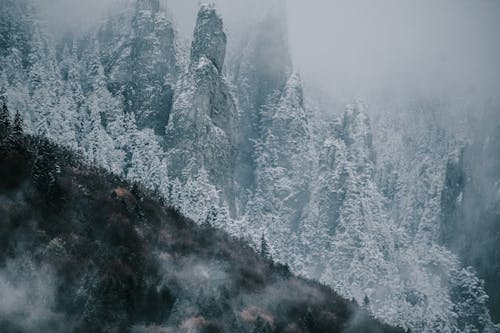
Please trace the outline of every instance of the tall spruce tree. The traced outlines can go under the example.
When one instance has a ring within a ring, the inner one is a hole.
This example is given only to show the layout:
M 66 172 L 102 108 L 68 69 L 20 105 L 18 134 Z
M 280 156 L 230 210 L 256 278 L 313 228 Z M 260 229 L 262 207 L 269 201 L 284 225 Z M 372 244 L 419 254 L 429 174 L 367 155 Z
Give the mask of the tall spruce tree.
M 271 256 L 269 249 L 269 247 L 266 240 L 264 233 L 263 233 L 261 237 L 261 244 L 260 253 L 263 257 L 268 258 L 272 257 Z
M 14 120 L 12 131 L 13 134 L 16 135 L 21 135 L 23 132 L 23 119 L 18 110 L 15 115 Z
M 0 110 L 0 136 L 3 136 L 8 133 L 8 132 L 10 128 L 10 118 L 9 111 L 6 104 L 4 102 Z

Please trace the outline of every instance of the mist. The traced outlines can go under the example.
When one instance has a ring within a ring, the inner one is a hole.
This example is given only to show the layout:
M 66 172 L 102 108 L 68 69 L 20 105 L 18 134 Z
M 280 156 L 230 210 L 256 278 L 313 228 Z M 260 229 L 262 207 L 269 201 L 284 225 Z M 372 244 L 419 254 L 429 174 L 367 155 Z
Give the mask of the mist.
M 440 312 L 447 303 L 462 306 L 462 299 L 453 293 L 469 274 L 484 281 L 494 322 L 500 322 L 499 254 L 500 137 L 500 2 L 492 0 L 383 0 L 375 3 L 369 0 L 159 0 L 168 17 L 148 7 L 131 7 L 137 0 L 36 0 L 46 17 L 42 22 L 54 35 L 46 63 L 40 62 L 47 75 L 45 91 L 34 97 L 28 94 L 38 73 L 36 65 L 14 84 L 6 80 L 21 71 L 12 65 L 0 79 L 10 109 L 24 111 L 28 133 L 40 133 L 57 142 L 83 150 L 94 163 L 158 191 L 184 215 L 201 223 L 217 212 L 217 226 L 258 245 L 260 235 L 269 235 L 273 259 L 290 265 L 291 272 L 321 281 L 361 304 L 366 296 L 375 315 L 396 325 L 395 318 L 452 324 L 456 315 Z M 185 282 L 185 295 L 212 276 L 217 281 L 203 290 L 211 298 L 227 278 L 227 266 L 189 256 L 177 266 L 165 255 L 164 274 Z M 345 232 L 346 238 L 360 233 L 369 240 L 358 248 L 371 254 L 367 256 L 340 250 L 344 243 L 338 221 L 361 227 Z M 29 294 L 31 284 L 14 287 L 0 270 L 0 295 Z M 209 7 L 198 13 L 200 2 L 216 2 L 217 12 L 222 16 L 227 43 L 218 17 Z M 189 47 L 211 33 L 220 37 L 207 42 L 205 53 Z M 176 184 L 189 168 L 203 176 L 195 181 Z M 426 262 L 439 264 L 444 276 L 442 285 L 434 282 L 439 270 L 428 269 Z M 195 161 L 206 159 L 199 170 L 182 160 L 188 155 Z M 401 303 L 389 303 L 401 312 L 388 313 L 383 305 L 392 298 Z M 434 320 L 413 309 L 425 309 L 429 300 Z M 379 292 L 373 285 L 387 279 L 387 292 Z M 487 314 L 485 297 L 472 305 Z M 214 152 L 229 152 L 227 158 L 213 159 L 217 154 L 201 147 L 212 147 Z M 251 299 L 242 317 L 254 318 Z M 204 26 L 205 14 L 217 24 L 206 31 Z M 218 144 L 219 132 L 230 138 L 228 145 Z M 71 49 L 63 45 L 72 36 L 66 31 L 76 31 Z M 383 264 L 365 264 L 373 253 Z M 4 63 L 17 65 L 15 51 Z M 289 48 L 294 71 L 301 75 L 290 75 Z M 68 87 L 60 96 L 49 92 Z M 359 272 L 351 268 L 359 256 Z M 200 72 L 212 62 L 211 71 Z M 463 313 L 477 313 L 463 306 Z M 468 273 L 456 277 L 462 268 Z
M 356 98 L 374 102 L 442 96 L 460 99 L 464 98 L 485 99 L 495 97 L 500 90 L 500 33 L 500 2 L 491 0 L 449 0 L 433 1 L 387 0 L 376 2 L 365 0 L 350 1 L 346 0 L 287 0 L 287 5 L 290 41 L 295 69 L 300 72 L 306 82 L 341 103 L 346 103 Z M 125 0 L 91 0 L 83 2 L 75 0 L 40 0 L 44 5 L 52 23 L 59 23 L 59 27 L 74 26 L 91 23 L 110 10 L 111 5 L 115 5 L 114 10 L 124 6 Z M 266 11 L 270 1 L 218 0 L 216 4 L 223 17 L 230 39 L 229 48 L 233 47 L 231 40 L 248 30 Z M 198 1 L 169 0 L 162 3 L 169 8 L 179 31 L 186 39 L 190 39 L 195 24 Z
M 500 90 L 500 34 L 500 3 L 490 0 L 468 1 L 464 0 L 422 1 L 408 1 L 385 0 L 377 3 L 365 0 L 350 1 L 346 0 L 316 0 L 312 1 L 288 0 L 287 4 L 290 41 L 295 68 L 309 84 L 317 87 L 332 98 L 344 103 L 356 98 L 371 101 L 377 101 L 443 96 L 462 99 L 466 96 L 475 99 L 490 98 L 496 96 Z M 257 19 L 265 12 L 266 3 L 261 1 L 253 2 L 224 0 L 217 2 L 230 35 L 238 34 L 245 24 Z M 195 1 L 170 0 L 169 5 L 172 9 L 180 30 L 188 36 L 192 32 L 197 8 Z
M 291 1 L 289 7 L 291 41 L 296 66 L 308 77 L 316 81 L 334 96 L 352 98 L 353 96 L 369 100 L 376 97 L 397 96 L 423 96 L 464 94 L 490 96 L 497 94 L 500 87 L 498 60 L 500 56 L 500 3 L 492 1 L 397 1 L 387 0 L 382 2 L 337 0 L 337 1 L 316 0 L 313 7 L 306 5 L 304 1 Z

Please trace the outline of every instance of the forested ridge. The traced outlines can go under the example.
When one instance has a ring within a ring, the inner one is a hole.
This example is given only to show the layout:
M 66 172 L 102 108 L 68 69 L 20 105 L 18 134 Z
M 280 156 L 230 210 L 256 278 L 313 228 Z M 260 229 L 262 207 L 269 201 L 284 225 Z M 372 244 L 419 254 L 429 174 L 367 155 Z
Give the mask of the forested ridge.
M 263 235 L 260 253 L 255 252 L 248 244 L 214 227 L 209 219 L 199 225 L 181 215 L 176 209 L 167 206 L 162 198 L 137 183 L 130 183 L 102 168 L 96 168 L 83 163 L 78 155 L 41 137 L 22 134 L 22 117 L 18 113 L 12 123 L 4 105 L 0 119 L 0 250 L 0 331 L 6 332 L 221 332 L 400 332 L 374 320 L 363 307 L 342 298 L 326 286 L 293 275 L 286 266 L 273 262 Z
M 141 187 L 200 226 L 208 222 L 259 251 L 264 236 L 267 252 L 278 264 L 288 266 L 291 272 L 326 284 L 346 299 L 354 299 L 380 321 L 417 332 L 496 332 L 500 315 L 500 256 L 497 245 L 500 241 L 500 143 L 498 133 L 498 104 L 494 100 L 483 109 L 477 104 L 455 106 L 446 96 L 414 97 L 402 104 L 370 104 L 356 99 L 344 106 L 337 101 L 322 102 L 320 94 L 301 76 L 292 60 L 285 0 L 254 0 L 262 5 L 263 12 L 240 23 L 244 34 L 229 30 L 216 5 L 203 1 L 193 19 L 194 28 L 187 38 L 178 33 L 175 12 L 162 0 L 113 0 L 108 11 L 83 29 L 54 29 L 44 11 L 45 0 L 0 0 L 0 99 L 11 111 L 10 122 L 23 119 L 24 132 L 42 143 L 46 139 L 77 155 L 79 160 Z M 50 177 L 40 181 L 40 187 L 57 197 L 59 190 L 53 181 L 61 170 L 51 155 L 38 161 L 35 169 L 49 170 Z

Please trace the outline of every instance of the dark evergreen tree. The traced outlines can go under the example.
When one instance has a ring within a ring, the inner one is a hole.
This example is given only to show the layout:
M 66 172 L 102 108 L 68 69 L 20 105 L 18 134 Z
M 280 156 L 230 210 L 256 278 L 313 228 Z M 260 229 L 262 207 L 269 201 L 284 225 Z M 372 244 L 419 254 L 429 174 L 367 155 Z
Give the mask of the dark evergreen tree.
M 14 119 L 12 131 L 14 135 L 21 135 L 23 132 L 23 119 L 19 112 L 17 111 Z
M 309 309 L 306 315 L 305 314 L 304 323 L 305 325 L 310 332 L 316 332 L 318 331 L 316 321 L 311 311 Z
M 255 322 L 253 333 L 271 333 L 272 331 L 272 329 L 269 323 L 263 319 L 262 318 L 261 316 L 258 316 Z
M 54 152 L 53 147 L 46 141 L 42 141 L 39 147 L 32 171 L 34 183 L 37 190 L 47 203 L 58 204 L 52 200 L 56 200 L 56 179 L 58 168 L 57 156 Z
M 3 136 L 9 131 L 10 127 L 10 116 L 9 111 L 6 104 L 4 102 L 0 110 L 0 136 Z
M 141 195 L 139 185 L 136 183 L 134 183 L 131 190 L 131 194 L 139 200 L 141 199 Z
M 207 229 L 213 227 L 217 219 L 217 211 L 215 206 L 213 205 L 211 205 L 208 212 L 205 220 L 203 224 L 203 227 Z
M 366 294 L 363 300 L 363 307 L 366 309 L 370 308 L 369 307 L 369 303 L 370 303 L 369 299 L 367 295 Z
M 272 257 L 271 256 L 269 249 L 269 247 L 265 238 L 264 232 L 261 237 L 261 244 L 260 253 L 263 257 L 268 258 Z

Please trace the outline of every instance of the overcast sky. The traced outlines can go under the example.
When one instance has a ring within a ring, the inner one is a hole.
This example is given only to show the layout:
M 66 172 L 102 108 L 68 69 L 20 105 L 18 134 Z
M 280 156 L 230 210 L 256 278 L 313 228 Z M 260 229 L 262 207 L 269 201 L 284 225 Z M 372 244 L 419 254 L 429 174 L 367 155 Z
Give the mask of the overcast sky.
M 464 96 L 500 96 L 500 1 L 494 0 L 287 0 L 289 32 L 295 66 L 306 80 L 319 85 L 332 96 L 340 99 L 394 97 L 439 95 Z M 262 15 L 263 9 L 271 0 L 218 0 L 217 4 L 229 31 L 246 27 L 241 22 Z M 81 16 L 96 17 L 96 11 L 104 9 L 108 0 L 40 0 L 54 4 L 63 14 L 58 16 L 72 21 Z M 179 29 L 186 35 L 190 35 L 194 25 L 199 0 L 167 0 Z
M 304 77 L 321 85 L 325 91 L 339 98 L 369 98 L 394 95 L 404 97 L 410 94 L 416 96 L 468 94 L 472 96 L 500 96 L 500 1 L 492 0 L 287 0 L 288 17 L 294 64 Z M 218 5 L 230 30 L 242 22 L 241 15 L 250 16 L 261 11 L 256 1 L 238 0 L 219 0 Z M 192 31 L 197 1 L 169 0 L 181 30 Z

